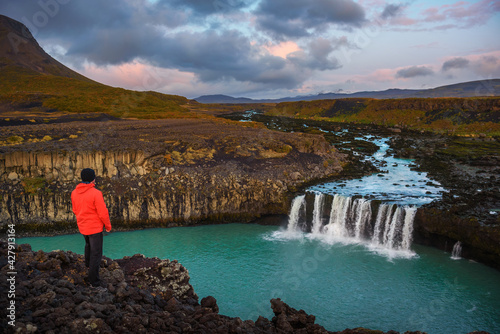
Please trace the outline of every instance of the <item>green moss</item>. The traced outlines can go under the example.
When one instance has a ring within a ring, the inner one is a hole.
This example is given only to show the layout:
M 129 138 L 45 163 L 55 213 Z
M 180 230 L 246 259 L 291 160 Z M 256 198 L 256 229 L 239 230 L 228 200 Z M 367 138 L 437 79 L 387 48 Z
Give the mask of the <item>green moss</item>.
M 417 98 L 395 99 L 347 99 L 289 102 L 280 103 L 267 111 L 267 115 L 282 116 L 288 116 L 296 118 L 304 118 L 363 124 L 374 124 L 392 127 L 397 126 L 417 130 L 422 130 L 455 135 L 485 134 L 491 136 L 498 136 L 500 132 L 500 125 L 498 121 L 500 106 L 500 97 L 479 97 L 477 98 Z M 316 131 L 306 129 L 305 132 Z
M 7 142 L 13 144 L 20 143 L 24 141 L 24 138 L 19 136 L 12 136 L 7 138 Z
M 461 158 L 474 159 L 486 156 L 496 156 L 500 150 L 500 143 L 497 141 L 491 141 L 477 140 L 465 138 L 456 138 L 447 142 L 447 146 L 441 149 L 436 152 L 456 158 L 461 159 Z
M 32 195 L 36 194 L 39 190 L 44 188 L 46 184 L 46 179 L 44 178 L 38 177 L 40 178 L 24 178 L 22 182 L 22 184 L 25 193 Z
M 187 98 L 180 96 L 163 94 L 151 91 L 140 92 L 107 86 L 82 77 L 71 78 L 53 75 L 42 75 L 33 71 L 13 66 L 5 66 L 0 73 L 0 101 L 8 102 L 14 107 L 19 106 L 19 109 L 37 111 L 49 109 L 63 112 L 78 113 L 87 112 L 106 113 L 118 117 L 149 118 L 149 119 L 175 117 L 190 117 L 190 111 L 184 107 L 188 102 Z

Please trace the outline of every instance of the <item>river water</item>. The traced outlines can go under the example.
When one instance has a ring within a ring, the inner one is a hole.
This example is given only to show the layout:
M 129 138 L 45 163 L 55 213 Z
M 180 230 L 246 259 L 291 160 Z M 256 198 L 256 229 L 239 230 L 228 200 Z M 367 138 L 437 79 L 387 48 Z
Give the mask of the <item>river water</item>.
M 189 270 L 192 285 L 200 298 L 212 294 L 217 300 L 221 314 L 255 320 L 259 314 L 272 319 L 269 299 L 279 297 L 291 306 L 315 315 L 319 324 L 333 331 L 356 327 L 363 327 L 388 331 L 422 330 L 431 334 L 462 333 L 478 330 L 500 333 L 500 272 L 480 264 L 465 260 L 452 260 L 449 254 L 436 249 L 415 245 L 411 247 L 417 255 L 412 257 L 389 258 L 358 244 L 327 243 L 312 237 L 310 233 L 292 233 L 281 227 L 252 224 L 223 225 L 158 229 L 111 233 L 104 237 L 104 254 L 114 259 L 139 253 L 162 258 L 177 259 Z M 59 249 L 83 253 L 84 241 L 80 234 L 18 239 L 18 243 L 30 243 L 34 250 L 42 249 L 48 251 Z
M 379 149 L 376 153 L 366 158 L 378 167 L 381 172 L 366 176 L 362 178 L 323 183 L 310 187 L 308 190 L 330 194 L 338 194 L 348 196 L 360 195 L 368 198 L 381 200 L 387 203 L 393 203 L 403 205 L 412 205 L 419 206 L 440 198 L 443 191 L 445 191 L 438 182 L 428 178 L 427 173 L 414 170 L 413 160 L 407 159 L 396 158 L 388 153 L 389 147 L 388 142 L 390 138 L 385 138 L 371 139 L 369 135 L 360 139 L 369 141 L 377 145 Z
M 112 259 L 139 253 L 151 257 L 177 259 L 189 270 L 192 285 L 200 298 L 211 295 L 217 299 L 221 314 L 256 320 L 259 314 L 272 319 L 269 299 L 279 297 L 291 306 L 315 315 L 318 323 L 330 330 L 335 331 L 356 327 L 396 331 L 419 330 L 430 334 L 463 333 L 478 330 L 500 333 L 500 272 L 480 264 L 431 248 L 411 244 L 412 220 L 417 207 L 440 197 L 444 189 L 436 182 L 429 179 L 426 174 L 413 169 L 411 160 L 397 159 L 388 154 L 388 138 L 374 138 L 368 135 L 356 139 L 374 142 L 380 150 L 366 158 L 380 168 L 381 172 L 358 179 L 321 183 L 306 190 L 315 197 L 313 207 L 306 208 L 304 195 L 298 195 L 292 206 L 288 226 L 283 227 L 243 224 L 155 229 L 110 233 L 105 238 L 104 254 Z M 33 250 L 42 249 L 48 251 L 59 249 L 83 253 L 84 240 L 81 235 L 18 239 L 18 243 L 31 243 Z M 372 200 L 380 200 L 383 204 L 373 205 Z M 311 221 L 306 222 L 307 210 Z

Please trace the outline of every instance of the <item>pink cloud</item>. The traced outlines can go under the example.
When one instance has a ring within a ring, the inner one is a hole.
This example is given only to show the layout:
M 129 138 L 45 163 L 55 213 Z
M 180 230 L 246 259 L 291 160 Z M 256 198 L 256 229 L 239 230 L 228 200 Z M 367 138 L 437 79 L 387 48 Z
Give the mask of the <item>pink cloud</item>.
M 402 16 L 404 17 L 397 17 L 391 20 L 391 24 L 392 23 L 396 25 L 407 26 L 411 26 L 417 24 L 418 22 L 417 20 L 406 17 Z
M 427 9 L 422 12 L 424 22 L 442 22 L 447 20 L 458 21 L 462 27 L 467 27 L 484 24 L 488 20 L 497 12 L 500 11 L 500 2 L 493 0 L 483 0 L 473 4 L 464 1 L 460 1 L 450 5 L 444 5 L 437 7 L 432 7 Z M 455 26 L 454 23 L 450 25 L 441 25 L 445 28 Z
M 108 85 L 130 89 L 142 91 L 150 90 L 159 91 L 169 87 L 190 85 L 194 78 L 194 74 L 173 69 L 167 69 L 159 68 L 136 61 L 119 65 L 101 67 L 94 64 L 86 64 L 82 74 L 94 80 Z
M 279 44 L 269 45 L 264 46 L 265 49 L 269 51 L 272 55 L 281 57 L 282 58 L 286 59 L 287 55 L 294 52 L 302 50 L 301 49 L 295 42 L 291 41 L 287 41 L 285 42 L 280 42 Z
M 454 28 L 469 28 L 473 26 L 485 24 L 489 20 L 498 12 L 500 12 L 500 1 L 496 0 L 482 0 L 476 3 L 472 3 L 465 1 L 459 1 L 452 4 L 430 7 L 421 11 L 417 18 L 410 17 L 407 6 L 403 7 L 398 13 L 384 22 L 396 26 L 419 26 L 425 30 L 430 28 L 424 28 L 425 24 L 433 23 L 438 24 L 431 30 L 446 30 Z
M 480 54 L 471 55 L 464 58 L 470 61 L 471 66 L 470 67 L 474 73 L 482 78 L 495 78 L 500 77 L 500 50 L 491 52 Z

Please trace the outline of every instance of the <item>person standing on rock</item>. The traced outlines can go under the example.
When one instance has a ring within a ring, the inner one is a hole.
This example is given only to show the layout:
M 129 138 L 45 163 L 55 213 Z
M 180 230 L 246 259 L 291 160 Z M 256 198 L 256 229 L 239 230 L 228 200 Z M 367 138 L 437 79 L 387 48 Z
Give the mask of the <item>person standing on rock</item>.
M 99 276 L 99 271 L 103 250 L 103 226 L 108 233 L 112 229 L 108 211 L 101 191 L 95 189 L 95 171 L 90 168 L 86 168 L 81 171 L 81 176 L 82 182 L 78 184 L 71 194 L 72 205 L 73 211 L 76 216 L 78 228 L 80 232 L 85 238 L 85 264 L 89 269 L 89 283 L 100 291 L 105 291 Z

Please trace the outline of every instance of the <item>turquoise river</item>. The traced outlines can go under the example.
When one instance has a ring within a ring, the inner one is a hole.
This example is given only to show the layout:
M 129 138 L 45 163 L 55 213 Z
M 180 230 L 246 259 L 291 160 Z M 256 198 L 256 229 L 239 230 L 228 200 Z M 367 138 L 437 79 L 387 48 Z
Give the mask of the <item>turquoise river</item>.
M 331 331 L 362 327 L 387 331 L 421 330 L 430 334 L 467 333 L 476 330 L 500 333 L 500 272 L 480 264 L 464 259 L 452 260 L 450 254 L 432 248 L 411 245 L 412 256 L 385 256 L 361 244 L 328 243 L 301 232 L 291 234 L 281 227 L 252 224 L 231 224 L 165 229 L 150 229 L 128 232 L 113 232 L 105 235 L 104 254 L 113 259 L 140 253 L 150 257 L 177 259 L 189 270 L 192 285 L 200 298 L 211 294 L 217 299 L 221 314 L 255 320 L 259 314 L 272 319 L 270 299 L 279 297 L 291 306 L 315 315 L 318 323 Z M 18 239 L 18 243 L 30 243 L 34 250 L 69 250 L 82 254 L 85 242 L 80 234 L 60 236 Z

